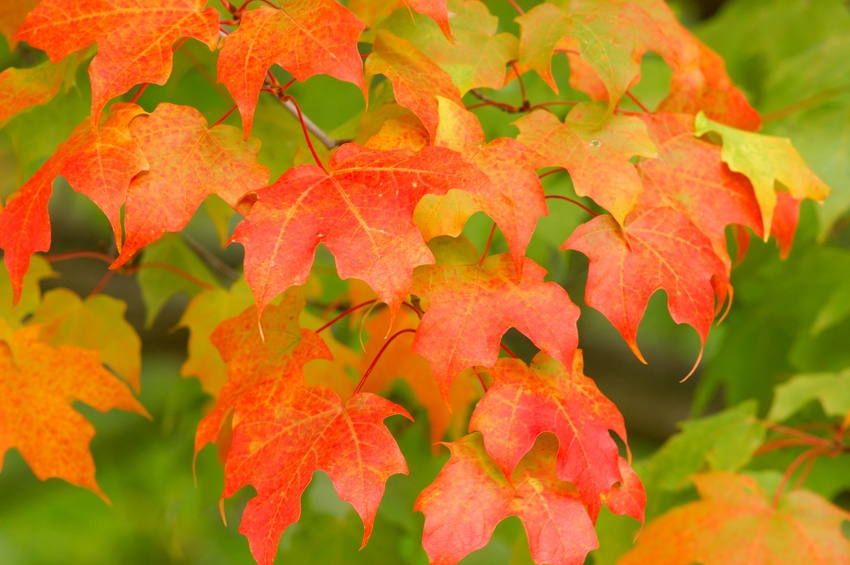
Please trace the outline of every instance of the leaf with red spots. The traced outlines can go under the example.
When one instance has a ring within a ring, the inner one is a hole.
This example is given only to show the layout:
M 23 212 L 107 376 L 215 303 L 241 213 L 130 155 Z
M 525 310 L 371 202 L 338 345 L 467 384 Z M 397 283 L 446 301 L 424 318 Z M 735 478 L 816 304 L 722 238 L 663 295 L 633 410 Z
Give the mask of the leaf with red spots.
M 290 169 L 270 187 L 257 191 L 257 200 L 247 218 L 237 228 L 231 240 L 244 244 L 246 277 L 253 291 L 260 311 L 276 296 L 291 286 L 303 284 L 309 273 L 316 247 L 322 241 L 334 255 L 339 275 L 343 278 L 354 277 L 365 281 L 394 312 L 410 291 L 412 272 L 415 267 L 433 262 L 433 257 L 412 221 L 415 206 L 424 194 L 443 194 L 453 188 L 474 190 L 489 182 L 484 174 L 461 159 L 459 154 L 444 148 L 426 147 L 415 153 L 403 150 L 389 151 L 370 151 L 354 144 L 346 144 L 337 150 L 329 162 L 330 173 L 315 165 L 303 165 Z

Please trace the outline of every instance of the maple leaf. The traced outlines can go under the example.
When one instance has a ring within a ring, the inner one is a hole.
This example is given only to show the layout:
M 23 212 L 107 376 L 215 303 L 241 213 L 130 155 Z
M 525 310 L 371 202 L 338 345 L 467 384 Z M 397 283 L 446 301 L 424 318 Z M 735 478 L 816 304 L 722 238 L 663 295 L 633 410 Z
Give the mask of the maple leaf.
M 784 188 L 796 199 L 809 198 L 815 200 L 821 200 L 829 194 L 830 190 L 807 166 L 802 158 L 788 139 L 741 131 L 709 120 L 702 112 L 696 116 L 695 127 L 697 135 L 704 135 L 709 132 L 715 132 L 723 138 L 722 159 L 732 170 L 746 175 L 752 182 L 761 212 L 765 237 L 770 233 L 773 215 L 777 200 L 776 191 Z
M 520 63 L 536 71 L 557 94 L 558 89 L 551 72 L 551 60 L 553 52 L 565 36 L 570 35 L 581 59 L 595 74 L 594 79 L 604 86 L 610 112 L 631 85 L 637 82 L 640 73 L 639 60 L 648 48 L 660 52 L 667 50 L 661 33 L 655 21 L 643 10 L 632 2 L 611 1 L 578 0 L 570 3 L 567 13 L 552 4 L 541 4 L 516 19 L 522 30 L 520 38 Z M 573 86 L 589 92 L 594 99 L 600 99 L 604 96 L 596 88 L 581 87 L 581 71 L 573 70 L 570 81 Z
M 619 561 L 625 565 L 651 563 L 662 565 L 689 564 L 696 562 L 706 565 L 733 565 L 755 563 L 804 563 L 830 565 L 850 563 L 850 542 L 842 533 L 842 522 L 850 520 L 850 514 L 815 494 L 804 490 L 796 490 L 783 497 L 774 505 L 752 478 L 725 472 L 716 472 L 697 476 L 693 479 L 702 500 L 675 508 L 649 524 L 638 540 L 635 548 Z
M 453 455 L 435 480 L 418 496 L 414 509 L 425 514 L 423 545 L 432 564 L 452 565 L 473 551 L 486 545 L 496 525 L 508 516 L 514 515 L 520 518 L 527 532 L 531 554 L 535 562 L 557 565 L 582 564 L 588 552 L 599 546 L 593 526 L 572 485 L 559 480 L 554 472 L 554 455 L 558 448 L 552 436 L 543 435 L 532 450 L 519 464 L 508 480 L 486 453 L 479 434 L 473 433 L 446 445 Z
M 625 225 L 621 228 L 610 215 L 602 215 L 577 227 L 562 247 L 580 251 L 590 258 L 585 303 L 602 312 L 621 334 L 635 355 L 645 363 L 636 343 L 637 328 L 651 296 L 657 289 L 665 289 L 668 297 L 668 308 L 674 321 L 691 325 L 697 332 L 703 346 L 714 317 L 716 292 L 720 304 L 724 301 L 728 287 L 727 267 L 715 253 L 711 241 L 691 222 L 670 207 L 636 210 L 628 217 Z
M 39 340 L 52 346 L 71 345 L 98 352 L 101 363 L 110 368 L 130 385 L 137 394 L 140 390 L 141 340 L 133 328 L 124 318 L 126 303 L 105 295 L 91 296 L 84 301 L 68 289 L 58 288 L 47 292 L 27 323 L 40 325 Z
M 544 432 L 551 432 L 558 438 L 557 475 L 560 480 L 572 482 L 577 488 L 582 503 L 587 506 L 590 517 L 595 521 L 603 499 L 622 478 L 617 445 L 608 430 L 614 431 L 625 442 L 626 432 L 622 417 L 615 405 L 600 392 L 593 380 L 583 375 L 583 360 L 580 350 L 575 353 L 572 367 L 568 369 L 558 361 L 541 352 L 536 355 L 529 367 L 519 359 L 501 358 L 492 369 L 485 370 L 495 380 L 475 409 L 470 420 L 470 431 L 480 431 L 487 451 L 506 477 L 511 476 L 518 462 L 532 448 L 537 437 Z
M 43 0 L 28 16 L 14 37 L 47 52 L 52 62 L 56 62 L 70 54 L 97 42 L 98 52 L 89 66 L 92 90 L 92 123 L 96 127 L 101 112 L 108 100 L 141 83 L 165 84 L 172 71 L 172 44 L 181 37 L 191 37 L 203 42 L 212 50 L 218 42 L 219 16 L 213 7 L 200 10 L 207 0 L 154 0 L 142 2 L 138 0 L 98 0 L 82 2 L 75 0 Z
M 480 395 L 480 386 L 475 383 L 472 377 L 455 379 L 449 390 L 447 404 L 434 380 L 429 361 L 412 350 L 409 343 L 405 343 L 402 338 L 395 340 L 383 349 L 386 344 L 386 336 L 405 328 L 415 328 L 419 321 L 418 315 L 407 309 L 402 309 L 392 320 L 388 309 L 383 309 L 370 315 L 361 327 L 363 332 L 370 336 L 358 364 L 360 368 L 357 373 L 362 374 L 371 366 L 380 352 L 382 357 L 374 364 L 362 391 L 378 393 L 387 389 L 398 379 L 408 384 L 418 403 L 426 409 L 428 416 L 430 439 L 435 450 L 447 431 L 454 437 L 464 434 L 470 406 Z
M 50 101 L 60 90 L 68 65 L 68 61 L 64 60 L 57 64 L 46 61 L 34 67 L 25 69 L 9 68 L 0 72 L 0 123 L 31 106 L 43 104 Z
M 407 151 L 374 151 L 346 143 L 335 152 L 329 163 L 330 173 L 314 165 L 303 165 L 290 169 L 270 187 L 257 191 L 257 200 L 247 218 L 237 227 L 231 240 L 245 245 L 245 271 L 260 311 L 276 296 L 291 286 L 302 284 L 306 280 L 317 245 L 322 241 L 334 255 L 340 278 L 354 277 L 365 281 L 394 312 L 410 291 L 412 272 L 416 266 L 433 262 L 433 257 L 412 221 L 414 208 L 425 193 L 442 194 L 453 188 L 473 190 L 489 182 L 484 174 L 461 159 L 459 154 L 444 148 L 426 147 L 415 153 Z
M 658 158 L 642 160 L 637 165 L 645 188 L 639 198 L 642 207 L 671 207 L 684 216 L 711 240 L 716 255 L 728 261 L 725 227 L 732 224 L 750 227 L 757 235 L 762 236 L 761 216 L 752 186 L 747 177 L 732 171 L 722 162 L 719 147 L 694 138 L 693 116 L 681 114 L 657 114 L 641 117 L 658 146 Z
M 499 138 L 486 143 L 483 129 L 475 115 L 445 98 L 438 97 L 440 122 L 434 144 L 456 150 L 469 162 L 475 165 L 489 177 L 490 182 L 479 190 L 465 194 L 453 191 L 444 196 L 426 196 L 416 209 L 414 220 L 427 241 L 439 235 L 459 236 L 468 217 L 478 210 L 484 211 L 499 225 L 514 259 L 517 271 L 521 273 L 525 251 L 540 217 L 548 214 L 542 185 L 536 173 L 534 164 L 538 161 L 537 155 L 512 138 Z
M 536 111 L 513 123 L 521 131 L 516 140 L 539 153 L 543 158 L 539 166 L 560 166 L 566 168 L 570 174 L 577 195 L 590 197 L 611 213 L 620 224 L 624 223 L 626 215 L 630 212 L 643 187 L 635 167 L 629 160 L 634 156 L 657 157 L 656 147 L 639 118 L 627 116 L 607 116 L 605 107 L 600 104 L 578 104 L 567 116 L 563 124 L 553 113 L 546 111 Z
M 429 301 L 428 308 L 416 332 L 413 349 L 428 359 L 442 394 L 447 397 L 449 385 L 462 370 L 478 365 L 491 368 L 497 361 L 501 337 L 510 327 L 514 327 L 526 335 L 541 349 L 566 365 L 571 366 L 577 345 L 576 321 L 580 312 L 562 287 L 552 282 L 544 282 L 545 269 L 526 258 L 521 277 L 517 274 L 512 258 L 507 254 L 494 255 L 481 262 L 474 247 L 466 239 L 439 238 L 431 241 L 431 247 L 437 257 L 437 265 L 419 267 L 414 274 L 413 293 Z
M 96 131 L 88 120 L 76 128 L 72 134 L 9 201 L 0 213 L 0 246 L 5 252 L 4 259 L 10 275 L 16 301 L 20 293 L 22 277 L 28 268 L 31 255 L 37 251 L 48 251 L 50 247 L 50 223 L 47 207 L 55 177 L 62 175 L 74 189 L 88 196 L 111 219 L 117 242 L 120 241 L 120 212 L 130 180 L 140 171 L 147 168 L 148 164 L 141 150 L 129 134 L 129 121 L 145 111 L 133 104 L 116 103 L 112 106 L 108 117 Z
M 301 82 L 316 74 L 325 74 L 357 85 L 367 98 L 367 91 L 363 75 L 363 67 L 356 43 L 365 26 L 353 13 L 334 0 L 282 0 L 280 8 L 264 6 L 242 13 L 238 28 L 225 39 L 218 60 L 218 81 L 224 84 L 233 97 L 241 113 L 244 133 L 247 139 L 251 129 L 259 92 L 264 82 L 266 73 L 273 64 L 277 63 Z
M 392 84 L 396 101 L 413 112 L 422 122 L 429 133 L 430 137 L 434 139 L 439 121 L 439 108 L 437 97 L 441 96 L 462 106 L 460 90 L 452 83 L 452 77 L 409 42 L 384 30 L 377 30 L 373 46 L 373 50 L 366 61 L 366 72 L 371 75 L 384 74 Z
M 243 194 L 267 185 L 269 177 L 268 170 L 256 162 L 260 143 L 257 139 L 244 140 L 240 131 L 233 126 L 219 125 L 208 128 L 206 120 L 200 112 L 191 107 L 162 103 L 151 113 L 130 122 L 130 134 L 141 149 L 149 163 L 149 168 L 133 178 L 127 189 L 124 220 L 125 238 L 121 251 L 112 268 L 122 265 L 144 246 L 158 239 L 163 233 L 180 231 L 186 226 L 204 199 L 214 193 L 235 208 Z M 119 220 L 117 216 L 111 219 L 115 222 Z
M 69 345 L 52 346 L 39 341 L 40 326 L 31 325 L 12 332 L 5 320 L 0 320 L 0 434 L 0 470 L 6 450 L 15 447 L 39 479 L 57 477 L 91 490 L 106 500 L 95 480 L 95 467 L 88 445 L 94 434 L 94 427 L 70 406 L 75 400 L 103 412 L 116 408 L 134 412 L 149 417 L 143 406 L 136 401 L 129 389 L 100 364 L 97 352 Z
M 266 308 L 261 318 L 265 339 L 258 333 L 256 308 L 251 307 L 235 318 L 223 322 L 211 337 L 229 368 L 229 381 L 222 389 L 216 406 L 199 424 L 195 445 L 197 450 L 218 437 L 227 415 L 232 413 L 232 439 L 225 466 L 225 483 L 222 497 L 228 497 L 247 484 L 253 485 L 258 494 L 247 503 L 239 530 L 247 536 L 255 559 L 262 565 L 272 564 L 282 532 L 299 517 L 301 495 L 317 469 L 327 471 L 341 498 L 354 506 L 364 522 L 364 545 L 368 540 L 387 477 L 397 473 L 407 473 L 406 462 L 382 420 L 396 414 L 410 417 L 403 408 L 370 393 L 355 394 L 344 405 L 336 393 L 322 386 L 306 386 L 303 381 L 302 366 L 311 359 L 328 358 L 330 353 L 320 337 L 312 331 L 299 329 L 297 320 L 304 300 L 295 292 L 286 295 L 280 305 Z
M 490 13 L 486 5 L 478 0 L 449 0 L 448 7 L 451 17 L 452 37 L 448 38 L 440 29 L 421 18 L 415 19 L 400 11 L 382 22 L 381 27 L 399 37 L 403 37 L 452 77 L 452 81 L 462 94 L 476 87 L 499 89 L 505 85 L 508 64 L 518 58 L 518 39 L 511 33 L 498 33 L 499 20 Z

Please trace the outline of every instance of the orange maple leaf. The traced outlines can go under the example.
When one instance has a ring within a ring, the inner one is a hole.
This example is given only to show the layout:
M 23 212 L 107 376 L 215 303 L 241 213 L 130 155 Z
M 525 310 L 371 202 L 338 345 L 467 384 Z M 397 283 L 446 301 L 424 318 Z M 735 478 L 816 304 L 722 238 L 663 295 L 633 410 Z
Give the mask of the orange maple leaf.
M 95 432 L 93 426 L 70 405 L 75 401 L 80 401 L 102 412 L 117 408 L 134 412 L 149 417 L 143 406 L 134 398 L 129 388 L 101 365 L 96 352 L 69 345 L 51 346 L 38 340 L 41 329 L 38 325 L 30 325 L 12 333 L 5 320 L 0 319 L 0 441 L 0 468 L 6 451 L 13 447 L 17 449 L 39 479 L 58 477 L 91 490 L 107 500 L 95 481 L 95 466 L 88 446 Z
M 145 83 L 165 84 L 172 70 L 172 44 L 181 37 L 191 37 L 206 43 L 212 51 L 218 43 L 219 16 L 212 6 L 202 10 L 206 0 L 95 0 L 81 2 L 77 0 L 43 0 L 27 17 L 13 38 L 26 41 L 31 45 L 45 51 L 53 63 L 97 41 L 98 51 L 89 68 L 92 87 L 92 124 L 97 125 L 100 113 L 110 99 L 129 90 L 133 85 Z

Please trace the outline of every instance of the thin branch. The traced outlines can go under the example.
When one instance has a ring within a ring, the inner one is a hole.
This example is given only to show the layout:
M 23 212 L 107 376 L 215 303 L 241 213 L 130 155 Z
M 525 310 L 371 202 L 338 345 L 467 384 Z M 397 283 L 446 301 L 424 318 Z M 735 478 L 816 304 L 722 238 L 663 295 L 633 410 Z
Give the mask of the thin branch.
M 223 122 L 237 109 L 237 105 L 233 105 L 220 119 L 213 123 L 210 127 L 211 128 L 222 123 Z
M 571 198 L 559 195 L 546 195 L 545 198 L 548 199 L 557 199 L 567 201 L 581 208 L 590 214 L 595 217 L 599 215 L 598 214 L 586 206 L 579 202 Z
M 485 260 L 490 247 L 497 227 L 495 222 L 494 222 L 489 234 L 487 241 L 485 245 L 484 250 L 479 261 L 479 266 L 481 266 Z
M 349 314 L 361 308 L 376 302 L 376 299 L 372 299 L 348 308 L 316 330 L 315 329 L 316 333 L 319 333 L 331 326 L 338 321 Z
M 353 395 L 355 395 L 360 391 L 377 362 L 381 357 L 385 350 L 391 343 L 394 340 L 399 336 L 405 333 L 415 333 L 416 330 L 411 328 L 401 330 L 392 335 L 384 344 L 370 364 L 357 386 L 353 391 Z
M 631 92 L 627 90 L 626 95 L 640 108 L 647 114 L 651 114 L 652 112 L 639 101 Z
M 781 109 L 767 113 L 762 116 L 762 122 L 766 123 L 777 120 L 825 101 L 831 98 L 845 93 L 850 91 L 850 84 L 843 85 L 831 88 L 819 93 L 803 99 Z
M 234 269 L 188 235 L 181 233 L 180 236 L 184 243 L 197 254 L 198 254 L 203 261 L 214 270 L 218 271 L 230 280 L 235 280 L 239 278 L 240 273 Z
M 279 97 L 279 99 L 284 106 L 288 108 L 287 103 L 291 104 L 295 110 L 295 114 L 301 124 L 308 147 L 317 165 L 328 174 L 327 170 L 316 152 L 309 135 L 310 130 L 307 124 L 308 120 L 302 113 L 295 99 L 289 95 L 284 95 L 283 97 Z M 312 127 L 316 127 L 314 123 Z M 336 145 L 335 141 L 331 140 Z
M 47 262 L 57 262 L 76 259 L 85 258 L 97 259 L 108 264 L 112 264 L 116 258 L 105 253 L 85 250 L 75 251 L 42 256 Z
M 130 102 L 131 103 L 135 104 L 141 95 L 147 87 L 148 87 L 149 83 L 143 83 L 131 99 Z
M 515 0 L 507 0 L 517 11 L 520 15 L 524 15 L 524 10 L 519 6 Z
M 302 114 L 292 98 L 287 95 L 282 98 L 278 98 L 283 106 L 295 117 L 300 119 L 304 128 L 311 133 L 329 150 L 337 147 L 341 144 L 326 133 L 306 116 Z
M 515 359 L 518 358 L 509 348 L 502 343 L 500 343 L 500 348 L 504 351 L 511 357 Z
M 164 262 L 154 261 L 140 263 L 123 271 L 126 274 L 132 274 L 143 268 L 154 268 L 168 271 L 179 276 L 184 279 L 206 290 L 216 290 L 215 286 L 206 282 L 195 276 L 179 268 Z

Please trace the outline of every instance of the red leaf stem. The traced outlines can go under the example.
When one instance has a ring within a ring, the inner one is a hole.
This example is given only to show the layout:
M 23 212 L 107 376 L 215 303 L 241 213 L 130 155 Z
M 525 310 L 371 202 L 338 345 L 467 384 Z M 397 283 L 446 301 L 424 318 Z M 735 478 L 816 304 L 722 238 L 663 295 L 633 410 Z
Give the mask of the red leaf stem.
M 402 334 L 407 333 L 415 333 L 415 329 L 410 328 L 406 329 L 400 330 L 388 338 L 370 364 L 357 386 L 353 391 L 352 396 L 358 394 L 378 361 L 386 349 L 392 342 L 396 338 Z

